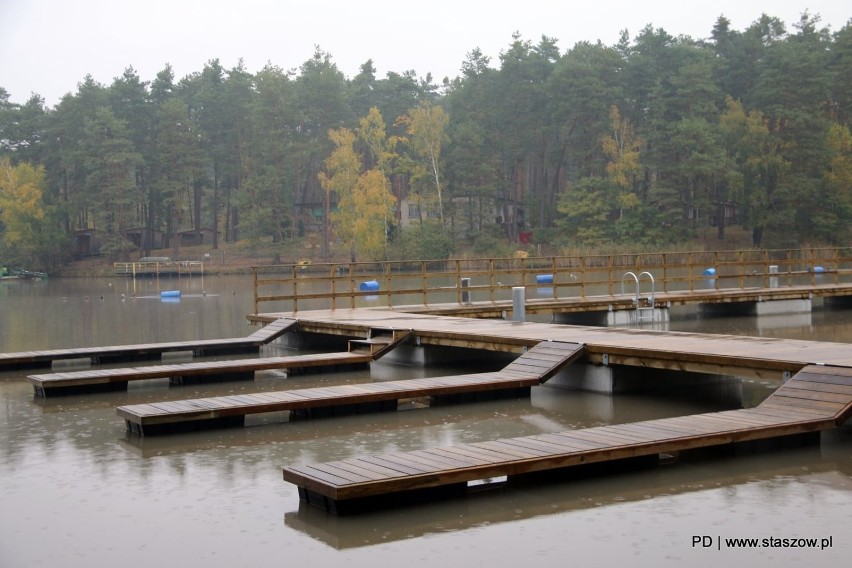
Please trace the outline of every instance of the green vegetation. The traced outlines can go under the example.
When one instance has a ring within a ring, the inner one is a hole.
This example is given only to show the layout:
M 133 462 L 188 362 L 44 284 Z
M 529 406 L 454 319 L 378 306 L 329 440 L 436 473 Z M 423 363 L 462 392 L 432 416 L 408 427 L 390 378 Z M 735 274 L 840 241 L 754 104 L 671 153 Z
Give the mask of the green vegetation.
M 52 109 L 37 95 L 19 106 L 0 88 L 0 256 L 9 264 L 47 270 L 78 254 L 99 253 L 117 261 L 163 248 L 173 258 L 202 241 L 210 251 L 240 242 L 284 261 L 301 257 L 358 259 L 438 258 L 465 253 L 495 256 L 541 246 L 556 248 L 673 247 L 710 238 L 726 242 L 747 235 L 746 245 L 769 247 L 848 242 L 852 215 L 852 24 L 833 33 L 820 27 L 818 18 L 806 13 L 788 30 L 783 22 L 766 15 L 741 32 L 720 16 L 706 41 L 676 36 L 648 26 L 632 39 L 625 31 L 616 46 L 582 42 L 562 52 L 554 38 L 543 37 L 535 44 L 516 35 L 494 64 L 476 48 L 466 55 L 460 75 L 439 85 L 410 71 L 377 79 L 371 60 L 352 79 L 342 75 L 329 54 L 319 50 L 297 70 L 285 71 L 271 64 L 253 75 L 240 65 L 226 70 L 214 58 L 199 71 L 177 81 L 169 65 L 148 82 L 130 68 L 107 87 L 87 76 Z

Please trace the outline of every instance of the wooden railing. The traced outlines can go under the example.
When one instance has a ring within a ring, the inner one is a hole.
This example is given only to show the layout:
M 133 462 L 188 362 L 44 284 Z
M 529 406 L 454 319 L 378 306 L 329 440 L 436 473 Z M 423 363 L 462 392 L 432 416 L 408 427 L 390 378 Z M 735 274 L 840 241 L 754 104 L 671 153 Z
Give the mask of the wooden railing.
M 274 311 L 388 305 L 423 304 L 507 300 L 511 298 L 511 289 L 518 286 L 536 290 L 538 297 L 581 297 L 620 294 L 625 272 L 652 273 L 657 292 L 692 291 L 698 289 L 766 288 L 803 285 L 838 284 L 845 278 L 852 278 L 852 248 L 828 248 L 644 253 L 609 255 L 466 259 L 270 265 L 253 267 L 254 305 L 255 313 L 260 313 L 261 304 L 278 303 Z

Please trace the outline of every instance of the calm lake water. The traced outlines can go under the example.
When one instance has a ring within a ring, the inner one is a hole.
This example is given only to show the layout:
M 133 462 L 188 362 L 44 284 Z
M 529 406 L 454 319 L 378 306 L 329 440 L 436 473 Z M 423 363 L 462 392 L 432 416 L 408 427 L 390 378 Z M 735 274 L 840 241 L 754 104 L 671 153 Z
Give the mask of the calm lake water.
M 473 494 L 468 498 L 339 519 L 300 504 L 295 487 L 281 480 L 282 465 L 603 425 L 737 407 L 728 394 L 741 392 L 747 406 L 758 403 L 778 385 L 750 380 L 709 397 L 706 392 L 607 396 L 546 387 L 535 388 L 530 399 L 471 404 L 337 419 L 283 423 L 280 416 L 253 421 L 245 428 L 141 439 L 127 435 L 113 408 L 122 404 L 455 373 L 455 367 L 421 369 L 380 363 L 368 371 L 287 377 L 277 372 L 263 372 L 252 382 L 170 388 L 166 380 L 134 383 L 127 392 L 36 399 L 23 371 L 0 374 L 0 567 L 221 567 L 302 565 L 359 567 L 392 566 L 692 566 L 747 565 L 751 567 L 840 566 L 852 551 L 852 433 L 849 428 L 823 435 L 822 446 L 752 456 L 726 457 L 588 479 L 498 489 Z M 253 331 L 244 318 L 253 308 L 250 276 L 167 280 L 96 279 L 0 282 L 0 351 L 6 351 L 243 336 Z M 670 323 L 669 330 L 782 337 L 852 343 L 852 311 L 816 309 L 812 314 L 768 317 L 700 318 L 685 312 Z M 830 548 L 733 547 L 724 541 L 733 538 L 831 538 Z M 180 302 L 162 302 L 159 291 L 181 289 Z M 266 355 L 297 353 L 278 344 L 265 350 Z M 712 547 L 693 546 L 694 537 L 711 536 Z

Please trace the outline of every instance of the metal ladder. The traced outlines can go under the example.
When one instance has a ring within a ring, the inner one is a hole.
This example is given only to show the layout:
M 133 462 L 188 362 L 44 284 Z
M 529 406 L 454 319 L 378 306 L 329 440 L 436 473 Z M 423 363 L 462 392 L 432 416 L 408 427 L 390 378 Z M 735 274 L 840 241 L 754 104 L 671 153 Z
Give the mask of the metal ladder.
M 621 293 L 623 297 L 625 293 L 625 279 L 631 277 L 635 284 L 635 294 L 633 300 L 636 312 L 636 322 L 647 321 L 653 322 L 655 318 L 655 283 L 653 275 L 650 272 L 644 271 L 637 276 L 634 272 L 628 271 L 622 276 L 621 283 Z M 646 275 L 651 284 L 650 295 L 643 297 L 641 294 L 641 282 Z

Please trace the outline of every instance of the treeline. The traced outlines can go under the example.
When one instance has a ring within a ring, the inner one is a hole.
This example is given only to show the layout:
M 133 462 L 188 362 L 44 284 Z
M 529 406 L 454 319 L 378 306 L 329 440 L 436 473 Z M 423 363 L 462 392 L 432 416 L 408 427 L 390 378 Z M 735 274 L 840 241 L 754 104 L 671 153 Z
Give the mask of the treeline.
M 649 25 L 632 39 L 625 30 L 616 46 L 580 42 L 562 53 L 555 38 L 543 37 L 535 44 L 516 35 L 495 62 L 474 48 L 462 63 L 459 77 L 439 83 L 410 71 L 377 78 L 371 60 L 354 77 L 346 78 L 322 49 L 294 71 L 270 65 L 252 74 L 241 65 L 225 70 L 215 58 L 200 71 L 178 80 L 168 65 L 151 81 L 143 81 L 131 67 L 106 87 L 87 77 L 52 109 L 37 94 L 19 106 L 0 88 L 0 258 L 44 268 L 75 252 L 73 236 L 83 229 L 99 231 L 103 252 L 119 257 L 160 246 L 179 246 L 179 232 L 210 232 L 210 245 L 245 239 L 314 239 L 327 252 L 329 242 L 343 243 L 355 256 L 448 256 L 457 242 L 468 242 L 478 254 L 494 254 L 536 242 L 559 246 L 617 244 L 664 245 L 686 241 L 711 231 L 722 240 L 728 225 L 748 230 L 755 247 L 847 242 L 852 218 L 852 25 L 832 33 L 820 25 L 818 17 L 806 13 L 789 29 L 777 18 L 765 16 L 739 32 L 720 16 L 706 40 L 675 36 Z

